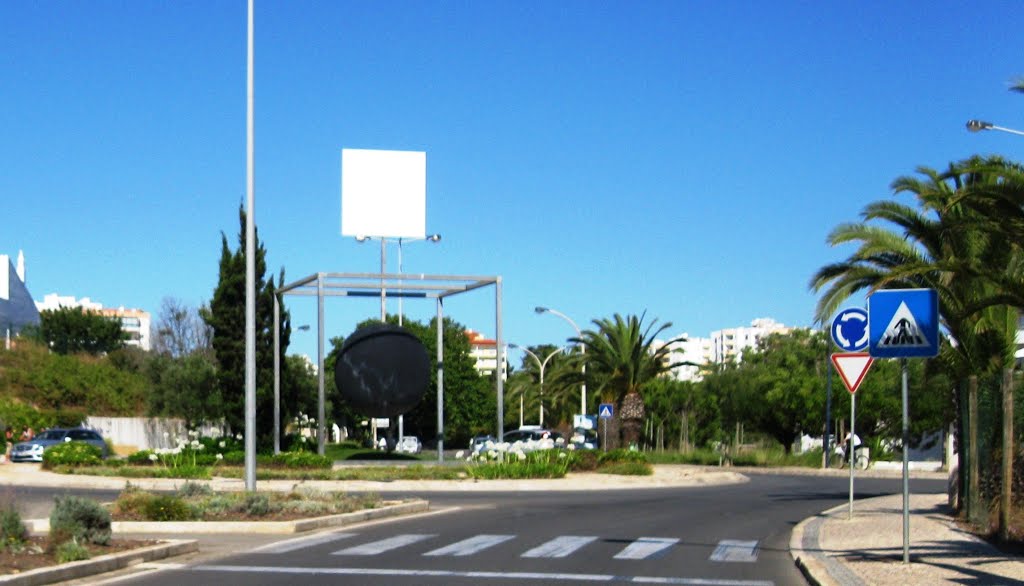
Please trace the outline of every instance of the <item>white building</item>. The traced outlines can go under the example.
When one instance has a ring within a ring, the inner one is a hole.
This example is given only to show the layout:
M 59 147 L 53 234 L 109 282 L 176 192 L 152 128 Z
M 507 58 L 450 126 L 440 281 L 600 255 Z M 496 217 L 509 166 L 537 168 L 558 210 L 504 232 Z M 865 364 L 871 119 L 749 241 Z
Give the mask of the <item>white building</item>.
M 23 253 L 19 251 L 15 267 L 8 255 L 0 255 L 0 337 L 5 338 L 4 346 L 10 348 L 11 338 L 27 325 L 39 325 L 39 315 L 32 298 L 25 284 L 25 262 Z
M 719 330 L 711 333 L 712 347 L 712 362 L 719 364 L 725 363 L 732 360 L 741 361 L 744 350 L 756 348 L 761 339 L 775 333 L 784 334 L 790 332 L 793 328 L 784 326 L 770 318 L 760 318 L 752 320 L 750 327 L 742 327 Z
M 481 334 L 470 329 L 464 331 L 470 345 L 470 350 L 469 354 L 474 360 L 474 368 L 481 376 L 490 376 L 494 371 L 497 366 L 497 347 L 496 340 L 486 338 Z M 501 372 L 506 373 L 508 368 L 503 368 Z
M 713 341 L 709 338 L 702 338 L 692 337 L 684 333 L 676 337 L 676 341 L 668 344 L 670 351 L 667 357 L 669 363 L 690 363 L 685 365 L 677 366 L 672 369 L 672 375 L 676 380 L 697 382 L 703 379 L 702 369 L 712 363 L 713 353 Z M 665 342 L 657 340 L 653 343 L 657 347 L 665 346 Z
M 44 295 L 43 301 L 34 303 L 39 311 L 54 310 L 65 308 L 74 308 L 79 307 L 86 311 L 94 312 L 112 319 L 116 319 L 120 322 L 122 330 L 127 333 L 128 338 L 124 343 L 129 346 L 136 346 L 148 352 L 151 348 L 151 317 L 149 313 L 143 310 L 126 308 L 122 306 L 118 308 L 104 308 L 101 303 L 92 301 L 87 297 L 77 299 L 73 296 L 62 296 L 55 293 Z

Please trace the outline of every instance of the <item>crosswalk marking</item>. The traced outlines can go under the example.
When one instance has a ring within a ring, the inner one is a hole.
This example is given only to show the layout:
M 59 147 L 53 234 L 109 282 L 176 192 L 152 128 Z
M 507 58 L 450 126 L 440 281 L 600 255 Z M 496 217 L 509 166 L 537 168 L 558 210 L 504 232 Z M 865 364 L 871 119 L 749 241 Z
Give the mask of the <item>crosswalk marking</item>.
M 302 537 L 274 543 L 252 550 L 255 553 L 282 554 L 305 548 L 332 542 L 357 535 L 353 533 L 325 533 L 325 534 Z
M 489 535 L 485 534 L 475 536 L 441 548 L 425 553 L 426 556 L 467 556 L 472 555 L 490 547 L 494 546 L 514 538 L 514 535 Z
M 712 554 L 709 560 L 720 562 L 754 562 L 757 558 L 757 549 L 758 541 L 722 540 Z
M 597 536 L 560 536 L 528 551 L 522 554 L 521 557 L 528 558 L 563 558 L 570 555 L 580 548 L 596 540 Z
M 665 551 L 670 547 L 679 542 L 679 539 L 675 538 L 640 537 L 614 556 L 614 559 L 632 559 L 636 560 L 649 558 Z
M 334 552 L 333 555 L 355 555 L 366 556 L 377 555 L 381 553 L 402 547 L 437 536 L 435 534 L 403 534 L 389 538 L 361 545 L 348 548 Z

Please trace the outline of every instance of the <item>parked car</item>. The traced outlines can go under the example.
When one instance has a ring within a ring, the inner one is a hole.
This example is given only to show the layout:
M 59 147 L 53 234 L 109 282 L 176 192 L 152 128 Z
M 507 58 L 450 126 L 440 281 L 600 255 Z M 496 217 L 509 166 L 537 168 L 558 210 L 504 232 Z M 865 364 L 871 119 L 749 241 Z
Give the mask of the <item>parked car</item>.
M 402 453 L 416 454 L 422 452 L 422 445 L 417 436 L 403 436 L 396 446 L 395 451 Z
M 51 446 L 65 442 L 80 441 L 93 445 L 101 450 L 101 455 L 104 459 L 110 454 L 107 445 L 100 433 L 93 430 L 82 428 L 54 428 L 42 432 L 31 440 L 17 443 L 12 447 L 11 458 L 12 462 L 42 462 L 44 451 Z
M 513 443 L 517 441 L 536 441 L 545 439 L 549 439 L 556 442 L 563 438 L 560 433 L 546 429 L 540 428 L 529 428 L 522 428 L 503 433 L 503 442 Z
M 474 437 L 470 440 L 469 447 L 470 452 L 474 454 L 479 452 L 484 449 L 488 442 L 494 442 L 494 437 L 490 435 L 480 435 Z

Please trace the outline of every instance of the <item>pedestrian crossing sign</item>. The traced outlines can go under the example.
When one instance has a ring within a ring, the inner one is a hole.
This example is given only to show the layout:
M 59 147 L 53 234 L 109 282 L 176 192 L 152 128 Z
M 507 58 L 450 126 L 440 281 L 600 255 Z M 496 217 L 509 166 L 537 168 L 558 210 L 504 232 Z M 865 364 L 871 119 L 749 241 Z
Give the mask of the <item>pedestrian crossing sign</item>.
M 869 354 L 876 358 L 895 358 L 932 357 L 937 355 L 939 346 L 938 324 L 939 326 L 937 294 L 934 289 L 897 289 L 877 291 L 868 298 L 869 329 Z
M 599 409 L 599 417 L 603 419 L 609 419 L 613 417 L 613 404 L 600 404 Z

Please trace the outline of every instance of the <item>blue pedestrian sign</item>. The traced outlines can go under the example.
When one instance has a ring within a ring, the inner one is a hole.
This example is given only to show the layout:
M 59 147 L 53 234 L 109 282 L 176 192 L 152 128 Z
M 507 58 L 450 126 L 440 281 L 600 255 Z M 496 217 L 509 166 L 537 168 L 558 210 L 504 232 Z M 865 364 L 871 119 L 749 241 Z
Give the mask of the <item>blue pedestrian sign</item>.
M 599 417 L 602 419 L 609 419 L 613 417 L 614 408 L 613 404 L 600 404 L 599 409 Z
M 868 298 L 869 322 L 869 354 L 876 358 L 899 358 L 932 357 L 937 355 L 939 347 L 939 333 L 938 300 L 934 289 L 897 289 L 877 291 Z
M 832 321 L 831 330 L 832 339 L 836 345 L 845 352 L 859 352 L 868 347 L 868 312 L 860 308 L 851 308 L 840 311 Z

